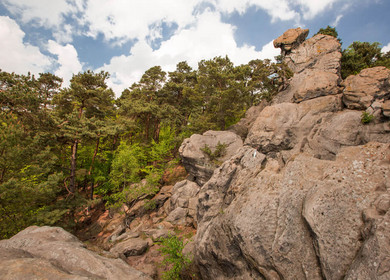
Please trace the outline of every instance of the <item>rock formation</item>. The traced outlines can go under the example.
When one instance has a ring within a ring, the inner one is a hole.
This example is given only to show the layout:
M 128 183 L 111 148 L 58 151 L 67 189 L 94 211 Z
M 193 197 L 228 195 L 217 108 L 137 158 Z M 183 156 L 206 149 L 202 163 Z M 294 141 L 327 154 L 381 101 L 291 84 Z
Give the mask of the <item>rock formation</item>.
M 206 131 L 203 135 L 195 134 L 189 138 L 184 140 L 180 148 L 179 152 L 186 170 L 193 176 L 192 180 L 201 185 L 207 182 L 210 178 L 214 170 L 219 164 L 211 159 L 210 158 L 205 151 L 204 148 L 209 148 L 211 152 L 214 152 L 218 144 L 226 145 L 224 155 L 218 158 L 218 161 L 221 162 L 230 158 L 236 152 L 238 148 L 242 146 L 242 141 L 240 137 L 233 132 L 225 131 Z
M 4 279 L 110 279 L 114 280 L 121 279 L 134 279 L 145 280 L 152 279 L 131 267 L 122 260 L 104 257 L 86 249 L 84 244 L 80 242 L 77 238 L 64 230 L 56 227 L 43 227 L 31 226 L 9 239 L 0 241 L 0 278 Z
M 202 279 L 332 279 L 390 279 L 390 102 L 390 70 L 383 67 L 368 69 L 343 81 L 340 76 L 341 46 L 336 38 L 319 34 L 305 41 L 309 30 L 291 29 L 274 41 L 274 45 L 281 48 L 284 60 L 294 72 L 288 86 L 269 103 L 265 102 L 248 110 L 245 117 L 227 131 L 209 131 L 201 135 L 193 135 L 182 143 L 179 152 L 189 176 L 184 180 L 174 184 L 174 180 L 168 179 L 170 186 L 164 186 L 157 195 L 149 200 L 141 198 L 122 210 L 127 213 L 126 220 L 117 213 L 111 220 L 107 212 L 99 219 L 97 228 L 105 231 L 97 236 L 106 249 L 104 253 L 122 259 L 109 259 L 87 250 L 75 237 L 59 228 L 41 227 L 30 227 L 8 240 L 0 241 L 0 275 L 14 279 L 150 279 L 121 260 L 125 260 L 131 265 L 155 278 L 162 274 L 156 264 L 162 261 L 156 241 L 180 229 L 183 235 L 192 235 L 197 227 L 195 240 L 187 244 L 184 251 L 191 255 Z
M 288 53 L 295 48 L 305 40 L 308 35 L 309 31 L 310 30 L 306 29 L 297 28 L 295 29 L 290 29 L 286 31 L 286 32 L 276 39 L 275 39 L 273 43 L 275 48 L 281 48 L 282 52 L 282 56 Z
M 208 177 L 203 178 L 198 196 L 197 221 L 198 229 L 194 244 L 195 262 L 203 279 L 390 279 L 389 245 L 390 241 L 390 132 L 389 105 L 390 95 L 388 75 L 390 71 L 382 67 L 364 70 L 358 75 L 350 77 L 343 82 L 340 77 L 340 45 L 336 38 L 325 35 L 317 35 L 303 42 L 300 38 L 290 44 L 295 47 L 287 50 L 282 48 L 286 61 L 295 73 L 290 82 L 290 86 L 273 100 L 272 104 L 261 109 L 253 123 L 244 125 L 248 132 L 243 146 L 237 146 L 236 153 L 215 169 L 210 179 L 202 185 Z M 375 118 L 368 124 L 362 124 L 362 109 Z M 193 163 L 187 170 L 196 176 L 198 167 Z M 280 41 L 274 44 L 285 48 Z

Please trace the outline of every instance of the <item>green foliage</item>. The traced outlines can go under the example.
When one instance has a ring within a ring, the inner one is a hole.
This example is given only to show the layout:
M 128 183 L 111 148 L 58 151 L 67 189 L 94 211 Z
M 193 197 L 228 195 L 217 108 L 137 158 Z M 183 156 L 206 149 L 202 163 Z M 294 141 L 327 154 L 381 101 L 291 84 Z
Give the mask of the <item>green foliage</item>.
M 371 114 L 365 111 L 363 111 L 361 117 L 361 121 L 363 124 L 367 124 L 371 122 L 374 118 L 375 117 Z
M 338 40 L 341 44 L 341 40 L 338 36 L 338 31 L 337 33 L 336 28 L 332 27 L 330 27 L 329 25 L 325 28 L 320 28 L 320 30 L 314 35 L 321 34 L 332 36 L 338 39 Z
M 7 238 L 29 225 L 60 225 L 71 229 L 75 224 L 75 214 L 81 206 L 87 207 L 97 197 L 106 202 L 106 207 L 119 207 L 124 203 L 131 204 L 140 199 L 150 199 L 161 187 L 163 173 L 169 162 L 177 162 L 178 149 L 183 139 L 194 133 L 202 133 L 208 129 L 224 130 L 238 121 L 249 107 L 265 99 L 271 99 L 291 73 L 283 64 L 268 61 L 254 60 L 245 65 L 234 66 L 228 57 L 217 57 L 213 59 L 200 61 L 198 70 L 194 70 L 185 62 L 179 62 L 175 71 L 165 73 L 158 65 L 146 71 L 140 80 L 124 91 L 121 97 L 114 101 L 114 93 L 106 84 L 109 73 L 88 71 L 73 75 L 69 87 L 61 88 L 62 79 L 50 73 L 41 73 L 37 78 L 32 75 L 20 75 L 0 71 L 0 238 Z M 223 155 L 226 146 L 219 143 L 215 151 L 209 151 L 208 155 L 213 162 Z M 146 206 L 152 210 L 154 201 L 149 200 Z
M 381 50 L 380 45 L 378 42 L 371 43 L 367 42 L 357 42 L 352 43 L 349 47 L 342 52 L 341 65 L 341 75 L 343 79 L 344 79 L 350 75 L 355 75 L 359 73 L 362 69 L 378 66 L 384 66 L 390 68 L 390 53 L 383 54 Z
M 164 280 L 178 280 L 182 279 L 181 275 L 185 269 L 189 267 L 192 261 L 182 253 L 182 251 L 185 245 L 181 239 L 171 234 L 168 238 L 163 238 L 160 243 L 161 247 L 160 246 L 159 250 L 164 257 L 163 264 L 168 266 L 168 270 L 164 272 L 163 277 Z
M 217 160 L 217 159 L 222 157 L 226 154 L 226 150 L 227 144 L 225 143 L 221 144 L 219 141 L 218 143 L 214 151 L 214 153 L 206 143 L 202 149 L 201 147 L 201 151 L 205 153 L 208 157 L 211 162 L 218 163 Z
M 146 200 L 145 204 L 144 206 L 145 210 L 152 210 L 156 209 L 156 201 L 152 199 L 150 200 Z

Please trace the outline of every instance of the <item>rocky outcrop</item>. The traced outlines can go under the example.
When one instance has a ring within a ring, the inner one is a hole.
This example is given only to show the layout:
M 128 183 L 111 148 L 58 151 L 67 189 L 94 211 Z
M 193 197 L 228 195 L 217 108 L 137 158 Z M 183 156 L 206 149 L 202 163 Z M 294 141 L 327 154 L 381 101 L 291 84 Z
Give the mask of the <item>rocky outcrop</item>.
M 195 134 L 189 138 L 184 140 L 179 150 L 182 161 L 187 171 L 192 176 L 192 180 L 199 184 L 197 185 L 202 185 L 208 181 L 216 167 L 236 153 L 236 152 L 243 144 L 241 138 L 235 133 L 227 131 L 206 131 L 203 135 Z M 213 154 L 218 146 L 218 144 L 225 145 L 223 154 L 214 160 L 205 152 L 204 148 L 208 148 Z
M 9 239 L 0 241 L 0 274 L 2 279 L 113 279 L 152 279 L 144 274 L 132 268 L 122 260 L 103 257 L 91 251 L 87 250 L 83 244 L 74 236 L 60 228 L 54 227 L 43 227 L 31 226 Z
M 197 214 L 197 235 L 194 243 L 195 261 L 203 279 L 390 279 L 389 245 L 390 239 L 390 121 L 388 117 L 388 83 L 385 68 L 369 69 L 361 73 L 367 82 L 361 81 L 364 85 L 361 91 L 355 80 L 362 77 L 350 77 L 342 84 L 346 87 L 342 92 L 340 73 L 340 45 L 336 38 L 324 35 L 317 35 L 285 53 L 285 59 L 295 73 L 287 90 L 279 93 L 270 105 L 258 111 L 258 117 L 250 124 L 246 124 L 248 132 L 243 146 L 219 167 L 215 169 L 212 176 L 199 190 Z M 362 110 L 373 109 L 375 117 L 370 123 L 362 123 Z
M 370 208 L 384 194 L 390 195 L 390 187 L 388 179 L 390 175 L 390 144 L 371 143 L 364 146 L 343 148 L 334 161 L 320 160 L 302 152 L 283 167 L 274 160 L 268 158 L 254 149 L 248 147 L 221 166 L 207 184 L 202 187 L 199 197 L 197 247 L 196 259 L 205 279 L 323 279 L 322 274 L 328 279 L 341 279 L 351 271 L 357 262 L 364 263 L 370 260 L 354 259 L 361 249 L 373 237 L 368 229 L 365 238 L 360 234 L 367 226 L 362 217 L 365 210 Z M 385 255 L 389 247 L 378 248 L 376 255 Z M 384 209 L 381 216 L 388 211 L 387 203 L 383 201 Z
M 343 94 L 343 102 L 347 108 L 352 109 L 366 110 L 367 108 L 371 107 L 373 111 L 380 109 L 384 106 L 384 115 L 388 111 L 384 102 L 390 99 L 390 70 L 384 67 L 375 67 L 362 70 L 358 75 L 352 75 L 346 78 L 342 85 L 345 87 Z
M 282 52 L 282 55 L 284 55 L 292 50 L 301 44 L 305 40 L 308 35 L 309 31 L 309 29 L 305 29 L 298 28 L 294 29 L 290 29 L 286 31 L 286 32 L 276 39 L 273 42 L 275 48 L 281 48 Z
M 341 83 L 340 72 L 341 46 L 338 40 L 331 36 L 318 34 L 304 42 L 289 53 L 285 54 L 284 61 L 294 73 L 294 76 L 291 78 L 289 86 L 284 93 L 275 98 L 274 103 L 291 102 L 299 102 L 321 96 L 336 94 L 341 93 L 340 81 Z
M 148 242 L 140 238 L 130 238 L 125 241 L 117 243 L 110 251 L 111 252 L 119 256 L 122 254 L 126 257 L 132 256 L 136 256 L 141 255 L 146 252 L 146 251 L 149 247 L 149 246 Z
M 166 220 L 172 224 L 190 226 L 196 225 L 196 215 L 198 199 L 197 196 L 199 192 L 200 188 L 195 182 L 186 180 L 176 183 L 172 190 L 173 195 L 168 202 L 166 206 L 166 211 L 168 215 Z

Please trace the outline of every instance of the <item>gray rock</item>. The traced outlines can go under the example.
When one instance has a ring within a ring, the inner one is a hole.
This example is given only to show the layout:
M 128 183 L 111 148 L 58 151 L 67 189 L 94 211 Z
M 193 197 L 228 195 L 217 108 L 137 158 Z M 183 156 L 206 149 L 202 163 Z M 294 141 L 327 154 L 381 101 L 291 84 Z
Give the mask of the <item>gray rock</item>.
M 390 100 L 386 100 L 383 104 L 382 107 L 383 115 L 387 117 L 390 117 Z
M 293 97 L 294 102 L 300 102 L 306 100 L 315 98 L 321 96 L 329 95 L 333 94 L 333 95 L 341 93 L 341 89 L 338 84 L 340 79 L 338 75 L 327 71 L 317 70 L 314 71 L 310 69 L 308 69 L 294 75 L 291 81 L 290 86 L 290 90 Z
M 381 66 L 379 67 L 370 68 L 362 70 L 358 75 L 352 75 L 346 78 L 346 80 L 342 83 L 345 88 L 343 94 L 343 101 L 347 108 L 352 109 L 366 110 L 376 99 L 389 99 L 390 85 L 390 70 Z
M 319 34 L 307 40 L 301 44 L 283 59 L 290 69 L 295 73 L 299 73 L 305 70 L 319 70 L 336 74 L 338 74 L 340 69 L 341 50 L 341 46 L 338 40 L 331 36 Z
M 306 101 L 298 104 L 290 103 L 282 103 L 266 107 L 259 115 L 248 134 L 245 144 L 249 145 L 263 153 L 275 152 L 283 150 L 291 150 L 307 136 L 314 127 L 326 117 L 342 109 L 340 96 L 327 96 Z
M 9 260 L 1 261 L 0 266 L 1 275 L 15 275 L 7 279 L 114 279 L 150 279 L 149 277 L 131 267 L 120 259 L 112 259 L 101 256 L 84 248 L 85 247 L 76 237 L 62 229 L 57 227 L 42 227 L 32 226 L 20 232 L 16 235 L 7 240 L 0 241 L 0 251 L 6 249 L 19 253 L 10 256 Z M 20 250 L 26 252 L 24 257 Z
M 250 107 L 245 114 L 245 117 L 243 118 L 237 123 L 229 128 L 228 131 L 231 131 L 238 135 L 243 139 L 245 140 L 249 131 L 257 117 L 264 108 L 269 105 L 267 101 L 263 100 L 259 105 Z
M 368 262 L 373 263 L 367 255 L 363 256 L 364 261 L 354 259 L 367 240 L 370 240 L 371 232 L 364 240 L 360 235 L 365 226 L 361 217 L 364 210 L 371 207 L 383 193 L 389 194 L 390 158 L 390 149 L 388 144 L 369 143 L 364 146 L 342 148 L 334 161 L 319 160 L 306 153 L 300 153 L 278 172 L 263 155 L 259 158 L 253 156 L 255 149 L 244 148 L 234 157 L 222 165 L 200 191 L 200 199 L 198 209 L 198 230 L 195 243 L 196 247 L 195 261 L 205 279 L 324 279 L 342 279 L 355 265 L 356 261 L 361 262 L 360 269 Z M 374 254 L 384 257 L 388 251 L 387 246 L 383 246 Z M 380 209 L 387 209 L 386 202 L 377 202 Z M 390 230 L 390 224 L 383 224 L 386 230 Z M 377 279 L 360 277 L 351 279 Z
M 187 225 L 187 220 L 186 220 L 188 213 L 188 209 L 178 207 L 171 212 L 170 213 L 166 219 L 166 221 L 167 221 L 175 225 Z
M 241 138 L 235 133 L 227 131 L 206 131 L 203 135 L 195 134 L 189 138 L 184 140 L 179 150 L 182 161 L 188 173 L 192 176 L 194 181 L 199 185 L 203 185 L 211 176 L 215 168 L 221 163 L 232 156 L 243 144 Z M 227 145 L 226 146 L 225 154 L 216 161 L 212 162 L 202 149 L 206 146 L 210 148 L 213 153 L 218 145 L 218 143 Z
M 126 257 L 133 256 L 137 256 L 141 255 L 145 253 L 149 247 L 149 245 L 147 241 L 140 238 L 135 238 L 133 239 L 128 239 L 122 242 L 116 244 L 110 251 L 111 253 L 119 255 L 123 254 Z
M 340 81 L 341 83 L 340 72 L 341 46 L 337 39 L 331 36 L 318 34 L 304 42 L 294 49 L 284 57 L 284 61 L 295 74 L 290 80 L 288 88 L 284 91 L 280 92 L 274 99 L 272 103 L 275 104 L 286 102 L 298 102 L 322 96 L 341 93 Z

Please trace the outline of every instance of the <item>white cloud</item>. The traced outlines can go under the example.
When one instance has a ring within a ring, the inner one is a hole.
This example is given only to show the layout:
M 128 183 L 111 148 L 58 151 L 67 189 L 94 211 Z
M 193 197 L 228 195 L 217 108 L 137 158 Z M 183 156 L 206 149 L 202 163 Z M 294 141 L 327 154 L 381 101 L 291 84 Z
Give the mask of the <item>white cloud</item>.
M 20 28 L 16 22 L 8 17 L 0 16 L 0 50 L 1 48 L 0 57 L 0 69 L 9 72 L 15 72 L 21 74 L 25 74 L 30 71 L 32 73 L 36 74 L 42 72 L 44 72 L 50 68 L 52 61 L 47 57 L 41 53 L 38 47 L 32 46 L 23 42 L 23 38 L 25 37 L 25 33 Z
M 342 14 L 341 14 L 337 16 L 335 20 L 331 23 L 331 26 L 336 27 L 337 27 L 339 23 L 343 16 Z
M 162 22 L 169 23 L 176 23 L 179 27 L 179 29 L 184 27 L 193 22 L 194 17 L 192 13 L 195 6 L 202 0 L 188 0 L 184 1 L 168 0 L 161 0 L 157 1 L 153 0 L 134 1 L 120 0 L 116 0 L 114 4 L 108 5 L 106 0 L 88 0 L 86 6 L 85 12 L 82 18 L 83 23 L 89 26 L 89 35 L 95 37 L 101 32 L 107 40 L 115 40 L 120 43 L 134 38 L 143 39 L 150 35 L 156 38 L 156 29 Z
M 216 8 L 220 11 L 226 13 L 231 13 L 236 11 L 241 14 L 243 14 L 252 6 L 265 10 L 271 17 L 273 21 L 278 20 L 299 20 L 299 15 L 296 11 L 292 10 L 289 1 L 285 0 L 214 0 Z
M 382 48 L 382 52 L 385 53 L 390 51 L 390 43 L 387 44 L 387 45 Z
M 69 81 L 72 77 L 73 74 L 76 74 L 82 70 L 82 64 L 79 62 L 77 52 L 73 45 L 68 44 L 63 46 L 56 42 L 49 39 L 48 46 L 48 51 L 57 56 L 58 58 L 58 62 L 59 66 L 57 70 L 55 71 L 55 75 L 62 77 L 64 81 L 63 86 L 69 86 Z
M 64 0 L 38 0 L 3 0 L 4 4 L 11 13 L 20 16 L 24 24 L 33 21 L 42 26 L 49 27 L 53 27 L 61 25 L 63 21 L 63 15 L 75 11 L 75 3 L 70 1 Z
M 260 52 L 255 50 L 255 47 L 246 45 L 239 47 L 234 38 L 235 26 L 221 22 L 220 15 L 216 12 L 207 11 L 202 14 L 197 16 L 197 23 L 190 28 L 177 31 L 169 40 L 163 42 L 158 50 L 154 50 L 149 46 L 145 40 L 138 41 L 131 49 L 130 55 L 113 57 L 110 62 L 97 70 L 105 70 L 112 74 L 109 85 L 113 88 L 117 95 L 120 95 L 124 88 L 129 87 L 133 82 L 137 82 L 145 71 L 151 67 L 159 64 L 166 71 L 171 71 L 175 69 L 177 63 L 181 61 L 187 61 L 190 66 L 196 68 L 199 61 L 203 59 L 210 59 L 216 56 L 223 55 L 228 55 L 234 64 L 237 65 L 246 63 L 253 59 L 257 59 L 272 58 L 281 52 L 274 48 L 272 42 L 267 43 Z
M 342 0 L 296 0 L 298 1 L 293 1 L 291 2 L 296 2 L 300 5 L 302 10 L 303 10 L 303 15 L 304 19 L 312 19 L 317 15 L 325 10 L 325 9 L 330 7 L 335 3 Z

